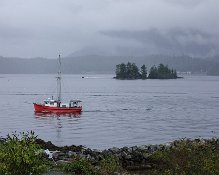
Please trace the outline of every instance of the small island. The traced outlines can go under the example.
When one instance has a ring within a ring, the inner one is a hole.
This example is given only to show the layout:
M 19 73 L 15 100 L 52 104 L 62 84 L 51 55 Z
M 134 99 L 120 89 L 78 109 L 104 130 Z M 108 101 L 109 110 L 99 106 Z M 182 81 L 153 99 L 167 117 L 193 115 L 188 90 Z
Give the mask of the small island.
M 176 70 L 172 69 L 169 69 L 167 65 L 159 64 L 159 66 L 152 66 L 150 69 L 149 73 L 147 73 L 147 67 L 144 65 L 141 66 L 140 69 L 137 67 L 135 63 L 132 63 L 128 62 L 127 64 L 123 63 L 116 65 L 116 79 L 125 80 L 144 79 L 142 80 L 149 79 L 174 79 L 178 78 Z

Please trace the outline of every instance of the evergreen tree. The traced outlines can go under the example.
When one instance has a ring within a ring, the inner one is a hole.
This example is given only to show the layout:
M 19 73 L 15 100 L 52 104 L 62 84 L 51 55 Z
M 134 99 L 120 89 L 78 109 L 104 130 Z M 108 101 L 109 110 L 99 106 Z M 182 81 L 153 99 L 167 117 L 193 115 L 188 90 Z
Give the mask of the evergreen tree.
M 174 70 L 173 75 L 174 78 L 178 78 L 176 77 L 180 78 L 178 77 L 177 74 L 176 70 Z
M 116 75 L 116 78 L 119 78 L 121 75 L 120 71 L 121 73 L 120 68 L 120 64 L 119 64 L 117 65 L 116 66 L 116 73 L 115 71 Z
M 132 63 L 131 66 L 131 79 L 137 79 L 141 76 L 138 75 L 140 75 L 139 70 L 135 63 Z
M 127 69 L 125 64 L 123 63 L 121 64 L 120 65 L 120 79 L 126 79 L 127 77 Z
M 127 70 L 127 79 L 132 79 L 132 65 L 129 61 L 126 66 Z
M 156 66 L 152 66 L 150 69 L 149 75 L 148 78 L 151 79 L 157 79 L 158 78 L 158 74 L 157 67 Z
M 147 72 L 146 67 L 147 66 L 143 65 L 141 67 L 141 77 L 142 79 L 146 79 L 147 77 Z

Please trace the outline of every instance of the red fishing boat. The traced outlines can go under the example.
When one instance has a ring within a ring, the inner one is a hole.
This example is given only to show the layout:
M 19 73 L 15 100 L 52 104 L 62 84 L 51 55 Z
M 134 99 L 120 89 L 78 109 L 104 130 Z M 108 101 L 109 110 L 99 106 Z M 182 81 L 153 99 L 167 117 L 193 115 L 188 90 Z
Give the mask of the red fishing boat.
M 57 95 L 57 99 L 53 99 L 53 95 L 52 98 L 45 99 L 43 103 L 34 103 L 34 106 L 35 112 L 48 113 L 80 113 L 82 110 L 82 106 L 80 105 L 81 101 L 79 100 L 70 100 L 69 102 L 65 103 L 62 102 L 61 97 L 61 59 L 59 54 L 59 69 L 57 79 L 57 84 L 58 88 Z

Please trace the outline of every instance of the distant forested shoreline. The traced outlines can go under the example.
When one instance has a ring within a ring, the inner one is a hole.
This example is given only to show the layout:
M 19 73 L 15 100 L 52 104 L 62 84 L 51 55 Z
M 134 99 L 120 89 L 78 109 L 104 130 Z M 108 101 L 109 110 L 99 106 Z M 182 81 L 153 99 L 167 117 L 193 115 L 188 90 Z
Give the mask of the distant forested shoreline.
M 147 68 L 144 64 L 140 67 L 140 69 L 135 65 L 137 64 L 128 62 L 127 64 L 123 63 L 116 65 L 116 72 L 115 70 L 116 76 L 113 78 L 124 80 L 128 80 L 141 79 L 145 80 L 146 79 L 174 79 L 179 78 L 175 69 L 170 69 L 169 70 L 168 65 L 159 64 L 159 66 L 152 66 L 149 71 L 148 73 Z
M 219 76 L 219 56 L 202 58 L 200 57 L 193 57 L 184 55 L 182 56 L 178 55 L 174 56 L 168 55 L 156 55 L 134 56 L 122 56 L 124 55 L 116 56 L 92 55 L 75 56 L 73 54 L 72 56 L 62 57 L 62 74 L 86 74 L 90 73 L 95 74 L 114 74 L 115 70 L 115 65 L 122 63 L 133 62 L 137 65 L 141 65 L 145 64 L 149 69 L 154 65 L 158 65 L 161 63 L 177 70 L 177 72 L 184 74 L 195 75 L 211 75 Z M 0 74 L 57 74 L 58 64 L 57 58 L 52 59 L 44 58 L 28 58 L 4 57 L 0 56 Z

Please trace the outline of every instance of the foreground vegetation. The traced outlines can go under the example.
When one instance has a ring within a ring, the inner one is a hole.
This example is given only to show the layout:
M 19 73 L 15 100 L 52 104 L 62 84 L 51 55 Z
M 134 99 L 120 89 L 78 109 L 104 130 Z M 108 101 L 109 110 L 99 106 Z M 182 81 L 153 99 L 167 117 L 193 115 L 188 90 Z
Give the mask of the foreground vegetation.
M 130 79 L 128 80 L 135 79 L 174 79 L 178 78 L 176 70 L 170 69 L 169 69 L 167 65 L 160 64 L 158 67 L 154 66 L 150 68 L 149 74 L 147 73 L 147 69 L 145 65 L 142 65 L 140 69 L 137 67 L 135 63 L 131 63 L 129 62 L 126 64 L 123 63 L 116 65 L 116 79 Z
M 48 165 L 49 162 L 44 158 L 42 152 L 39 152 L 40 148 L 39 144 L 35 144 L 36 138 L 33 131 L 29 133 L 20 133 L 22 134 L 13 133 L 12 135 L 8 135 L 6 139 L 0 141 L 0 174 L 3 175 L 30 175 L 28 174 L 36 175 L 40 174 L 46 171 L 47 171 Z
M 183 175 L 214 175 L 219 174 L 219 139 L 203 140 L 184 140 L 174 141 L 168 149 L 160 150 L 154 153 L 151 157 L 153 161 L 155 161 L 154 167 L 152 172 L 155 174 L 163 174 L 172 175 L 176 174 Z
M 122 148 L 114 148 L 102 151 L 95 151 L 85 148 L 82 146 L 57 147 L 50 142 L 45 142 L 37 138 L 32 131 L 29 133 L 25 133 L 8 135 L 7 139 L 1 139 L 0 144 L 0 175 L 21 175 L 40 174 L 53 170 L 69 174 L 90 175 L 99 175 L 122 174 L 143 174 L 154 175 L 158 174 L 169 175 L 212 175 L 219 174 L 219 139 L 194 139 L 196 140 L 184 139 L 175 141 L 168 145 L 151 145 L 140 147 L 135 146 L 130 148 L 126 147 Z M 61 151 L 54 156 L 53 159 L 49 159 L 44 152 L 45 148 Z

